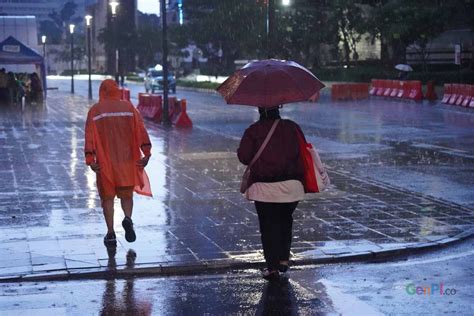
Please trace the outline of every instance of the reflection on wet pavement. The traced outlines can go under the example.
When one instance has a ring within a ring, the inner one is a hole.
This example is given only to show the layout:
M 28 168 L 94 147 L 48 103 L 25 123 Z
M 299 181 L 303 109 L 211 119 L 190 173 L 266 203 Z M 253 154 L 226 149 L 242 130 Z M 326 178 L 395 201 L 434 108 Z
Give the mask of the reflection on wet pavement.
M 284 108 L 284 114 L 290 117 L 305 117 L 300 122 L 309 139 L 319 146 L 323 160 L 328 164 L 333 189 L 319 195 L 308 195 L 308 199 L 300 203 L 295 214 L 293 252 L 294 259 L 328 257 L 356 253 L 376 252 L 397 247 L 442 240 L 474 227 L 473 174 L 472 130 L 465 127 L 473 121 L 472 115 L 461 112 L 448 112 L 413 104 L 395 104 L 344 105 L 323 103 Z M 115 219 L 118 241 L 114 269 L 128 269 L 126 255 L 130 248 L 136 252 L 135 267 L 147 266 L 170 267 L 202 263 L 210 266 L 228 262 L 261 262 L 262 258 L 257 220 L 253 205 L 242 198 L 238 189 L 243 168 L 235 156 L 239 136 L 256 116 L 256 112 L 248 107 L 226 106 L 215 96 L 203 96 L 189 92 L 183 94 L 193 106 L 188 109 L 196 127 L 191 131 L 168 129 L 147 121 L 153 147 L 153 155 L 147 168 L 154 194 L 153 199 L 136 197 L 133 217 L 137 232 L 137 241 L 132 244 L 126 243 L 120 223 L 123 216 L 117 200 Z M 52 91 L 44 107 L 19 109 L 15 108 L 1 109 L 0 155 L 0 229 L 2 233 L 0 248 L 0 276 L 7 277 L 44 273 L 55 274 L 67 272 L 73 274 L 92 269 L 109 269 L 111 259 L 102 243 L 105 227 L 95 186 L 95 175 L 84 165 L 82 156 L 84 124 L 88 106 L 86 99 Z

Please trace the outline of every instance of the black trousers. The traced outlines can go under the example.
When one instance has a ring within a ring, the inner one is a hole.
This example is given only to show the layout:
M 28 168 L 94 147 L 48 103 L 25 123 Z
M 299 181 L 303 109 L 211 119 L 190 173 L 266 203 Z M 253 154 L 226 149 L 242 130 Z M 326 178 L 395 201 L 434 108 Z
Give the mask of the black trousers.
M 286 203 L 274 203 L 260 202 L 256 201 L 255 206 L 258 214 L 261 237 L 264 255 L 268 269 L 273 270 L 277 269 L 280 261 L 287 261 L 289 260 L 292 237 L 292 229 L 293 219 L 292 215 L 297 206 L 298 202 Z

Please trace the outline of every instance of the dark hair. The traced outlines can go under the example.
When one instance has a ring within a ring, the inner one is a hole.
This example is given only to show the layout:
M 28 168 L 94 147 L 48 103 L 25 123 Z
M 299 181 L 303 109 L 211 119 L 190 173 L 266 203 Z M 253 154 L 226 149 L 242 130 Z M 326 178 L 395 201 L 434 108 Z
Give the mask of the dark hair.
M 260 107 L 258 108 L 260 116 L 260 119 L 280 119 L 279 106 L 277 106 L 275 107 L 268 108 L 264 107 Z

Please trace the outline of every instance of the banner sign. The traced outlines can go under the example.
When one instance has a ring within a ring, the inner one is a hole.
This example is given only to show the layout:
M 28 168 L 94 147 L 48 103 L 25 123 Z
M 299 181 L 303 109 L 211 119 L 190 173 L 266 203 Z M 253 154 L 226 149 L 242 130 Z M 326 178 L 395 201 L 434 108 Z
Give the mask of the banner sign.
M 20 51 L 20 46 L 18 45 L 4 45 L 2 48 L 3 51 L 13 53 L 19 53 Z

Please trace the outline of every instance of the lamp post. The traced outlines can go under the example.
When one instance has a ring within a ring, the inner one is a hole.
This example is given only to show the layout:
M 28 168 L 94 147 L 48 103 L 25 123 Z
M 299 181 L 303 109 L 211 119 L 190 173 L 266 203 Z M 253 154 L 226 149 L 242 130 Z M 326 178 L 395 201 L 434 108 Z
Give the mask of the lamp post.
M 92 17 L 91 15 L 87 15 L 85 16 L 87 31 L 87 45 L 88 65 L 88 95 L 89 99 L 92 99 L 92 94 L 91 73 L 91 23 Z
M 47 72 L 47 67 L 46 63 L 47 65 L 46 56 L 46 43 L 47 37 L 46 35 L 42 35 L 41 38 L 42 43 L 43 47 L 43 56 L 45 67 L 45 72 Z M 47 76 L 47 73 L 46 74 Z
M 109 0 L 109 4 L 111 8 L 112 25 L 113 39 L 113 53 L 114 63 L 113 70 L 115 78 L 115 80 L 119 85 L 119 76 L 118 72 L 119 58 L 119 53 L 117 49 L 116 40 L 116 23 L 117 7 L 119 6 L 119 2 L 116 0 Z
M 46 46 L 45 48 L 46 44 L 47 37 L 46 35 L 42 35 L 41 38 L 41 39 L 43 46 L 43 58 L 47 57 L 46 56 Z
M 71 84 L 71 92 L 72 94 L 76 93 L 74 91 L 74 30 L 75 26 L 74 24 L 70 24 L 69 27 L 71 42 Z
M 275 20 L 275 1 L 273 0 L 267 0 L 267 19 L 266 23 L 267 41 L 267 57 L 269 58 L 273 58 L 274 56 L 274 42 Z M 282 2 L 281 2 L 283 6 L 289 6 L 291 1 L 289 0 L 282 0 Z
M 167 31 L 166 0 L 160 0 L 162 20 L 162 55 L 163 77 L 163 125 L 169 125 L 171 124 L 169 116 L 168 90 L 168 64 L 167 60 L 168 54 Z
M 267 0 L 267 19 L 266 24 L 267 38 L 267 58 L 272 58 L 274 53 L 273 50 L 273 43 L 274 23 L 275 11 L 274 0 Z

